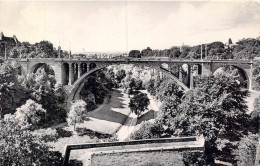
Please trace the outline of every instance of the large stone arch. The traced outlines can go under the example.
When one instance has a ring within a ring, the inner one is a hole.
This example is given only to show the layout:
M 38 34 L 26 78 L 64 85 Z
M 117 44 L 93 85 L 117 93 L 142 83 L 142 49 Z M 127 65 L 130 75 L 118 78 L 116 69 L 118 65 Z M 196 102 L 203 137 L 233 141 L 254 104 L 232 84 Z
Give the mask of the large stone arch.
M 228 67 L 233 67 L 238 70 L 240 77 L 240 79 L 239 80 L 242 85 L 242 87 L 247 88 L 249 89 L 251 81 L 250 79 L 250 75 L 247 71 L 240 67 L 236 65 L 224 65 L 226 66 L 221 66 L 217 68 L 214 68 L 212 71 L 213 75 L 215 75 L 218 73 L 216 72 L 221 72 L 220 70 L 225 68 Z
M 94 73 L 105 68 L 109 66 L 113 65 L 115 64 L 107 64 L 105 65 L 101 65 L 92 69 L 85 73 L 81 75 L 81 77 L 74 82 L 71 86 L 69 90 L 69 93 L 67 101 L 67 107 L 69 110 L 72 101 L 78 98 L 80 92 L 84 86 L 85 81 L 87 77 L 88 77 Z M 164 68 L 160 67 L 157 69 L 161 69 L 163 73 L 165 73 L 169 75 L 171 79 L 173 79 L 180 87 L 184 89 L 184 91 L 187 91 L 189 88 L 184 84 L 176 77 L 173 75 L 172 75 L 170 71 Z
M 96 69 L 89 70 L 89 71 L 85 73 L 71 85 L 71 88 L 70 88 L 68 97 L 67 102 L 67 107 L 69 110 L 72 101 L 75 100 L 76 97 L 78 97 L 81 90 L 84 86 L 85 79 L 92 74 L 102 69 L 103 69 L 109 65 L 104 65 L 102 66 L 94 68 Z

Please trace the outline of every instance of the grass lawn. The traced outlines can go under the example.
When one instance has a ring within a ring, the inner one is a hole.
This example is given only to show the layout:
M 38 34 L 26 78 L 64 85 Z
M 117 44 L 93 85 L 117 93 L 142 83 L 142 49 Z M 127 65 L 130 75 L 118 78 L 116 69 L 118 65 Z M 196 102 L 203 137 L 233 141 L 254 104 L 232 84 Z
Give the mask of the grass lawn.
M 160 152 L 149 152 L 119 153 L 100 154 L 96 154 L 92 155 L 91 164 L 91 165 L 100 166 L 147 166 L 145 165 L 154 166 L 184 166 L 182 154 L 178 152 L 168 151 L 164 151 Z
M 115 89 L 112 93 L 112 96 L 109 103 L 107 104 L 102 105 L 100 109 L 99 108 L 93 111 L 89 112 L 88 113 L 87 115 L 88 117 L 111 122 L 122 124 L 124 124 L 130 112 L 130 110 L 128 107 L 129 100 L 128 95 L 122 92 L 122 90 Z
M 81 124 L 78 124 L 77 127 L 83 127 L 96 131 L 103 133 L 109 134 L 113 134 L 124 124 L 127 119 L 129 114 L 130 114 L 130 110 L 128 107 L 129 99 L 127 94 L 123 93 L 123 90 L 120 89 L 116 89 L 112 92 L 112 96 L 110 100 L 107 104 L 103 104 L 96 109 L 92 111 L 87 113 L 88 120 Z

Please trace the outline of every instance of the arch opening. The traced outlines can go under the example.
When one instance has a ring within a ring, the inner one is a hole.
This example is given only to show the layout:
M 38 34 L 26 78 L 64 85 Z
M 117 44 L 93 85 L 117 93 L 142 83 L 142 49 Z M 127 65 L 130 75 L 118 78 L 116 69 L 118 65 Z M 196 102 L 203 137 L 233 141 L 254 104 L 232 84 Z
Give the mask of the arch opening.
M 87 64 L 83 62 L 83 63 L 80 64 L 81 72 L 81 74 L 83 74 L 87 72 Z
M 245 70 L 244 70 L 241 68 L 237 66 L 231 65 L 227 65 L 229 66 L 220 67 L 213 72 L 214 77 L 215 76 L 221 74 L 225 74 L 227 76 L 234 77 L 235 81 L 240 85 L 241 85 L 242 88 L 249 88 L 249 77 Z
M 31 69 L 31 72 L 34 73 L 35 73 L 40 70 L 44 70 L 48 75 L 52 75 L 55 76 L 55 73 L 52 67 L 49 65 L 45 63 L 37 63 L 39 64 L 35 64 Z
M 198 75 L 202 75 L 202 65 L 200 64 L 195 64 L 193 67 L 193 73 L 195 76 Z
M 94 63 L 90 63 L 89 66 L 89 70 L 91 70 L 95 68 L 96 68 L 97 65 Z
M 185 63 L 186 64 L 182 64 L 180 67 L 179 75 L 179 79 L 182 80 L 183 83 L 188 87 L 190 87 L 190 81 L 191 71 L 191 67 L 190 65 Z
M 63 74 L 64 78 L 63 76 L 63 83 L 62 81 L 63 85 L 68 85 L 69 81 L 69 64 L 68 63 L 64 63 L 63 66 Z
M 76 63 L 72 63 L 73 77 L 73 82 L 72 83 L 78 79 L 78 71 L 79 73 L 78 68 L 78 64 Z

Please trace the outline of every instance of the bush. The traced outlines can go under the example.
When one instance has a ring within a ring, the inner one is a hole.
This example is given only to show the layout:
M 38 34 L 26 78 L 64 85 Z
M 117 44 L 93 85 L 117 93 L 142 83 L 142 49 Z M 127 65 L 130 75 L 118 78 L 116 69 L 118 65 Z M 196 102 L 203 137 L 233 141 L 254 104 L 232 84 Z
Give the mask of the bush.
M 74 102 L 71 106 L 71 108 L 68 114 L 68 116 L 67 121 L 69 125 L 74 125 L 74 130 L 75 128 L 75 124 L 78 123 L 82 123 L 84 120 L 84 113 L 86 110 L 86 105 L 85 101 L 81 100 L 78 100 Z
M 257 149 L 258 139 L 259 136 L 254 134 L 249 133 L 249 135 L 248 136 L 244 136 L 239 143 L 238 147 L 234 152 L 235 158 L 237 161 L 237 165 L 240 166 L 250 166 L 254 165 L 255 161 L 256 153 Z
M 45 142 L 53 142 L 57 140 L 59 136 L 56 130 L 57 129 L 53 129 L 49 128 L 47 129 L 43 129 L 35 130 L 32 134 L 36 135 L 39 138 Z
M 59 138 L 63 137 L 61 138 L 66 137 L 71 137 L 72 136 L 72 132 L 70 131 L 65 130 L 61 128 L 57 128 L 56 130 Z
M 198 152 L 184 152 L 183 155 L 183 161 L 185 165 L 186 166 L 199 166 L 206 165 L 206 160 L 205 162 L 204 155 L 202 153 Z
M 96 136 L 98 139 L 109 138 L 113 136 L 110 134 L 106 134 L 98 132 L 85 128 L 81 128 L 77 127 L 76 130 L 76 131 L 80 137 L 81 136 L 87 135 L 92 139 L 94 139 Z
M 27 100 L 25 104 L 20 107 L 15 110 L 17 110 L 14 115 L 17 120 L 21 121 L 21 123 L 27 124 L 27 127 L 31 129 L 34 129 L 38 127 L 43 124 L 45 120 L 46 110 L 42 108 L 42 105 L 37 103 L 34 101 L 30 99 L 28 100 Z
M 139 128 L 140 129 L 134 132 L 130 135 L 130 139 L 136 140 L 143 139 L 159 138 L 161 137 L 160 133 L 161 129 L 160 125 L 156 123 L 152 123 L 147 121 L 142 123 L 141 122 L 141 127 Z

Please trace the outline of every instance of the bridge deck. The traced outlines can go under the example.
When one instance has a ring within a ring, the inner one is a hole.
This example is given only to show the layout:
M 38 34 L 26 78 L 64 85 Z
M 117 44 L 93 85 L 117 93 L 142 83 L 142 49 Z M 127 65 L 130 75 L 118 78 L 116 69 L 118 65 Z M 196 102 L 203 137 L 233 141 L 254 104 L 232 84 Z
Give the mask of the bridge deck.
M 180 59 L 166 58 L 160 57 L 162 58 L 130 58 L 126 57 L 128 58 L 96 58 L 98 59 L 92 58 L 73 58 L 69 59 L 57 58 L 37 58 L 17 59 L 8 59 L 4 61 L 11 61 L 30 62 L 42 62 L 46 61 L 46 62 L 50 61 L 61 62 L 127 62 L 136 62 L 134 63 L 143 62 L 162 62 L 181 63 L 228 63 L 247 64 L 253 64 L 253 62 L 252 60 L 240 59 L 224 59 L 218 60 L 214 59 L 210 60 L 206 59 Z

